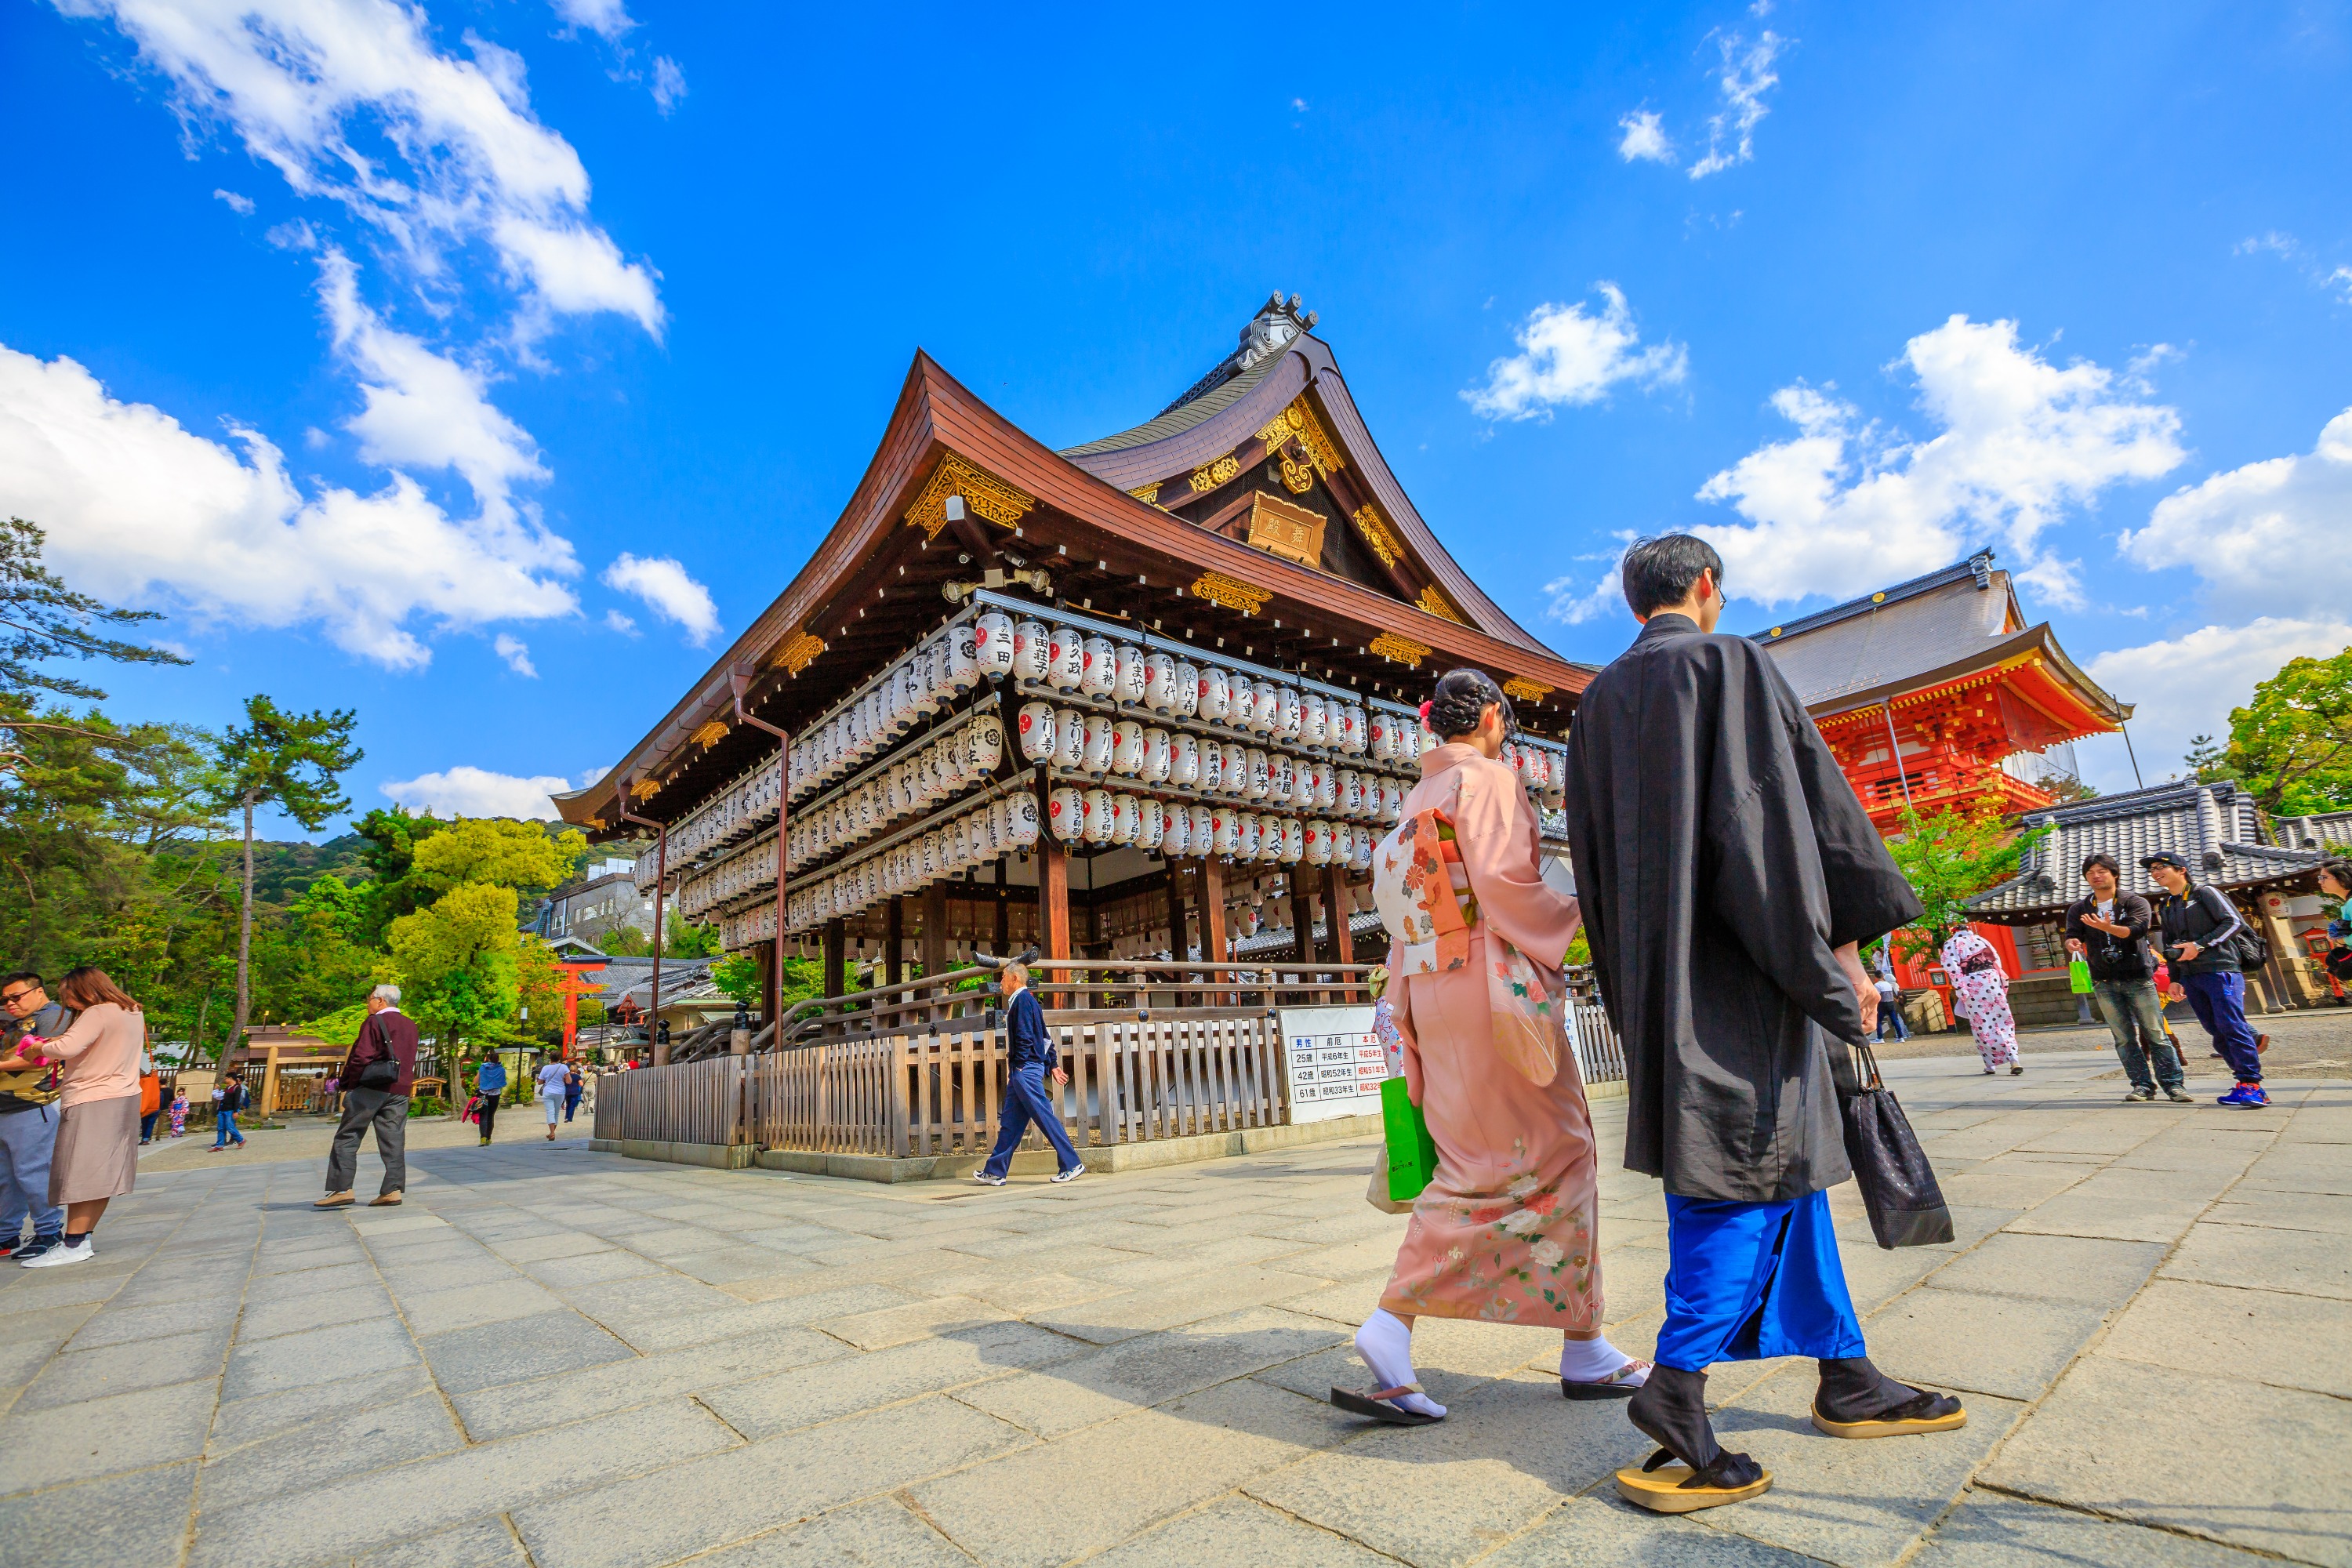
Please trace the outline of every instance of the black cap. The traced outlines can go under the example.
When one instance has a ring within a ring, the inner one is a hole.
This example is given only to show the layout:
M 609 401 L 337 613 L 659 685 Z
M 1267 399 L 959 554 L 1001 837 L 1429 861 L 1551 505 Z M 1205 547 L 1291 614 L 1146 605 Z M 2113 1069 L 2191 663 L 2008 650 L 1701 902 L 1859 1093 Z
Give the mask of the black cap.
M 2140 862 L 2143 868 L 2149 868 L 2160 864 L 2168 865 L 2186 872 L 2189 868 L 2188 861 L 2177 852 L 2166 850 L 2158 852 L 2143 858 Z

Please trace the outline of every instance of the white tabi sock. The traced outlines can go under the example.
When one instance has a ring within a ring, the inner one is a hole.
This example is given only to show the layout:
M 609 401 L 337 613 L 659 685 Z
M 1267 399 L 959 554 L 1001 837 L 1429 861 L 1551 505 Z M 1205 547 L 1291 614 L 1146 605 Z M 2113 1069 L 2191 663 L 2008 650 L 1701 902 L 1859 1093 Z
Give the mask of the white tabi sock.
M 1411 1328 L 1386 1310 L 1378 1310 L 1357 1332 L 1354 1342 L 1356 1350 L 1374 1374 L 1376 1388 L 1398 1387 L 1419 1381 L 1411 1362 Z M 1447 1413 L 1445 1407 L 1417 1393 L 1399 1395 L 1392 1402 L 1403 1409 L 1440 1418 Z
M 1599 1383 L 1635 1359 L 1619 1351 L 1603 1335 L 1589 1340 L 1564 1340 L 1559 1366 L 1561 1378 L 1579 1383 Z M 1646 1379 L 1646 1373 L 1625 1380 L 1628 1386 L 1640 1387 Z

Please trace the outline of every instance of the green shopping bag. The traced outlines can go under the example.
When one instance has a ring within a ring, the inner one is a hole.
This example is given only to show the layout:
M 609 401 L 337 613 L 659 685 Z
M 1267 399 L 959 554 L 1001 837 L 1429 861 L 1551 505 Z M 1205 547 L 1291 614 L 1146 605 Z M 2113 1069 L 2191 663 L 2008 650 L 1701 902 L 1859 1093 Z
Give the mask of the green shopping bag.
M 1384 1079 L 1381 1089 L 1388 1166 L 1389 1194 L 1393 1202 L 1411 1203 L 1430 1184 L 1437 1167 L 1437 1152 L 1421 1110 L 1411 1102 L 1404 1077 Z
M 2078 957 L 2070 962 L 2070 988 L 2073 993 L 2078 994 L 2088 994 L 2094 992 L 2095 984 L 2089 966 L 2085 960 Z

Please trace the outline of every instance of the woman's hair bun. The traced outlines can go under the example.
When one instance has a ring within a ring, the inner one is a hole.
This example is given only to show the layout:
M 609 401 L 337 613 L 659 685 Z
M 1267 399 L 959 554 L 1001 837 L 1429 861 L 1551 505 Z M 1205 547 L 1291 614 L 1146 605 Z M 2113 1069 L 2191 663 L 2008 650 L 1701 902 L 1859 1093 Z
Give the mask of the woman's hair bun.
M 1432 733 L 1445 741 L 1476 731 L 1485 707 L 1499 703 L 1507 731 L 1516 729 L 1515 715 L 1508 699 L 1485 671 L 1467 668 L 1451 670 L 1439 679 L 1424 719 Z

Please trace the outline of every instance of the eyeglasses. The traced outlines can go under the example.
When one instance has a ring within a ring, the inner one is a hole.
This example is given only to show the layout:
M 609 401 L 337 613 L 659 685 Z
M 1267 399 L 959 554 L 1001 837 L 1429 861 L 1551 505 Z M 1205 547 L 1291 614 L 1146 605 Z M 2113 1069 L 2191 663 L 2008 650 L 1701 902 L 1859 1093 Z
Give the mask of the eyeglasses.
M 36 988 L 29 987 L 12 992 L 0 994 L 0 1005 L 14 1006 L 36 994 Z

